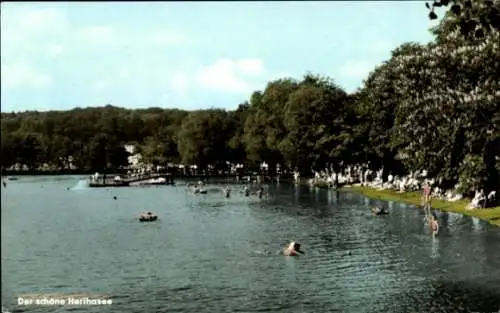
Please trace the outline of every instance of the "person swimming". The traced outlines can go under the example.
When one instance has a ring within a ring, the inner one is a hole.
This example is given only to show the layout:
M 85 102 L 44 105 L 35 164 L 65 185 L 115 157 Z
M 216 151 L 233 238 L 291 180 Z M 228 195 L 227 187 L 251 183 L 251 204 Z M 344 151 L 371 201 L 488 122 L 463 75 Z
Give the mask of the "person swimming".
M 295 242 L 291 242 L 287 248 L 283 250 L 283 254 L 286 256 L 297 256 L 301 254 L 303 255 L 305 254 L 300 248 L 301 245 L 300 244 Z
M 199 194 L 201 191 L 201 189 L 199 185 L 198 184 L 194 184 L 194 185 L 192 188 L 191 186 L 193 194 Z
M 372 213 L 375 215 L 384 215 L 389 213 L 383 208 L 379 207 L 375 207 L 373 208 L 372 209 Z
M 438 235 L 439 229 L 439 224 L 437 220 L 437 215 L 436 217 L 435 213 L 432 213 L 432 215 L 430 221 L 430 226 L 432 231 L 432 235 L 434 236 Z

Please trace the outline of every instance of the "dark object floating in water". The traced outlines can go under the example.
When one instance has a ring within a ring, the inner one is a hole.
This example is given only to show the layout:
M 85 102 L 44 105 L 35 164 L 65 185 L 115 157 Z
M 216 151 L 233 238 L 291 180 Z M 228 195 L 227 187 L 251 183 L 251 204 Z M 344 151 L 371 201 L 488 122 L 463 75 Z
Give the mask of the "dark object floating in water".
M 6 178 L 10 181 L 14 181 L 19 179 L 16 177 L 10 177 Z
M 202 190 L 198 193 L 203 194 L 207 194 L 207 190 Z
M 115 196 L 112 198 L 115 200 L 117 200 L 117 197 Z
M 138 218 L 140 222 L 150 222 L 155 221 L 159 218 L 158 217 L 157 215 L 154 215 L 150 212 L 146 212 L 142 214 Z
M 150 217 L 146 216 L 143 216 L 139 217 L 139 221 L 142 222 L 150 222 L 155 221 L 159 218 L 155 215 Z
M 383 208 L 375 207 L 376 208 L 372 208 L 372 210 L 371 210 L 374 215 L 386 215 L 390 213 L 388 212 L 384 209 Z

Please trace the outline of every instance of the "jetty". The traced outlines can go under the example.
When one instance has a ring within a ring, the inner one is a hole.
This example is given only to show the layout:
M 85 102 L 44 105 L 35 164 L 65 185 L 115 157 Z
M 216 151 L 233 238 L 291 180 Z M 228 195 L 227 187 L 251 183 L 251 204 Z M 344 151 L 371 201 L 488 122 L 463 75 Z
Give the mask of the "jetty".
M 174 185 L 174 180 L 173 175 L 169 174 L 163 174 L 153 173 L 140 175 L 126 176 L 103 174 L 97 174 L 98 173 L 89 177 L 88 182 L 88 186 L 93 188 L 114 187 L 125 187 L 141 185 Z

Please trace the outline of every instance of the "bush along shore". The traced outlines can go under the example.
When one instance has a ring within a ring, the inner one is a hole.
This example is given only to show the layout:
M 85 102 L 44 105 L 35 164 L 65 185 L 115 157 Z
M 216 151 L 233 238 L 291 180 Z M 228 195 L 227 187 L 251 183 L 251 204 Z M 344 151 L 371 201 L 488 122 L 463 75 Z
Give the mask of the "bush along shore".
M 465 198 L 455 190 L 460 188 L 456 185 L 454 189 L 445 191 L 437 187 L 432 188 L 436 180 L 427 178 L 426 172 L 412 173 L 403 177 L 388 175 L 388 180 L 383 183 L 382 176 L 383 169 L 375 173 L 368 169 L 363 170 L 366 166 L 347 167 L 347 173 L 338 173 L 325 171 L 316 173 L 315 177 L 306 181 L 309 186 L 320 188 L 331 188 L 340 187 L 341 190 L 359 193 L 370 198 L 389 201 L 396 201 L 421 206 L 423 193 L 422 188 L 426 185 L 431 187 L 431 205 L 433 209 L 437 209 L 448 212 L 453 212 L 475 217 L 487 221 L 493 225 L 500 226 L 500 207 L 496 198 L 496 192 L 492 191 L 487 195 L 481 192 L 476 192 L 476 196 L 472 199 Z M 295 178 L 296 182 L 301 182 L 297 172 Z

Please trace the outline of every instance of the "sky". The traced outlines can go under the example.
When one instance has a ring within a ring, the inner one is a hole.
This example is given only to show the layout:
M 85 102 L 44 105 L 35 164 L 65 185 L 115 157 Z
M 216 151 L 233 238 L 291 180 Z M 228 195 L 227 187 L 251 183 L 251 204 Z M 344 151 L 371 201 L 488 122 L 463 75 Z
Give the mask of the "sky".
M 209 108 L 233 109 L 250 98 L 252 91 L 263 90 L 270 80 L 287 77 L 299 79 L 308 72 L 328 76 L 348 92 L 355 91 L 374 67 L 389 58 L 391 50 L 408 41 L 424 43 L 433 40 L 428 28 L 436 24 L 427 18 L 428 13 L 423 1 L 329 1 L 252 2 L 82 2 L 75 3 L 53 2 L 1 2 L 1 112 L 32 110 L 65 110 L 82 107 L 111 105 L 130 108 L 162 107 L 191 110 Z

